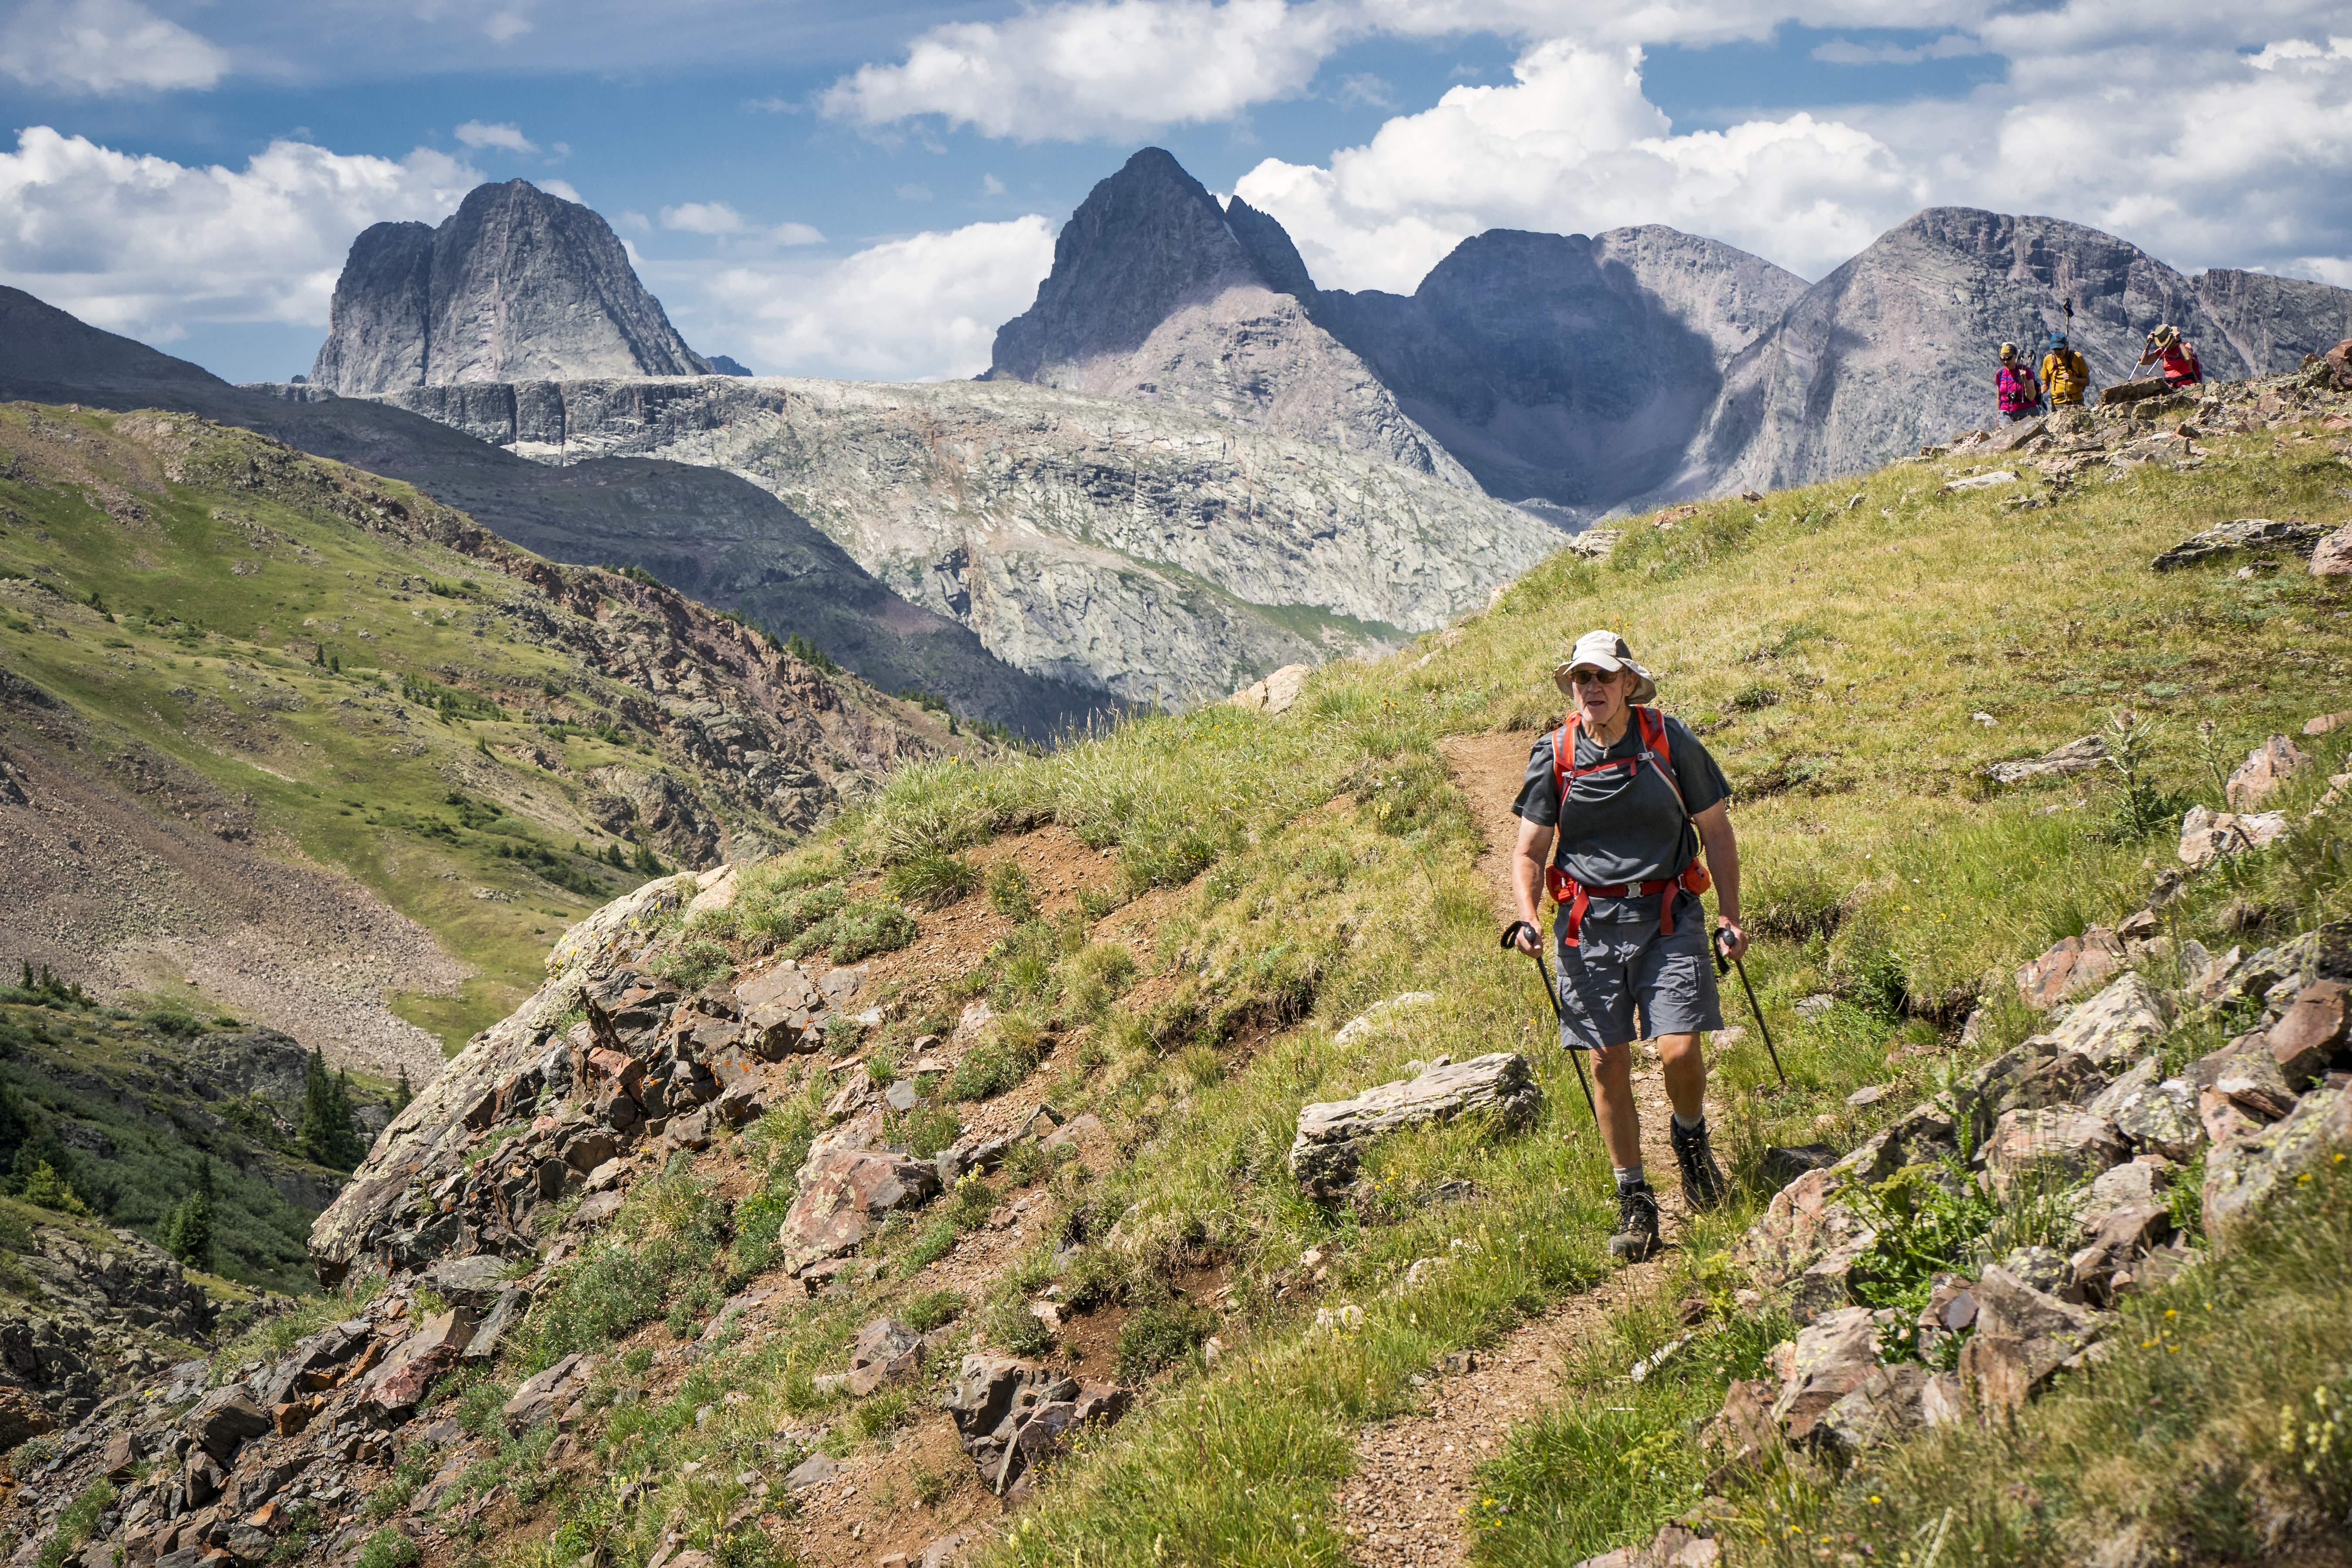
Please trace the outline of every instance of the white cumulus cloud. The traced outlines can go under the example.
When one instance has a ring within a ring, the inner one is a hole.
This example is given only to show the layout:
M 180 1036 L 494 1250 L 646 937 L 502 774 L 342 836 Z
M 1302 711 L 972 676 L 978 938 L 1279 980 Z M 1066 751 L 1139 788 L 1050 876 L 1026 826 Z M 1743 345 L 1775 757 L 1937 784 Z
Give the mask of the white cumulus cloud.
M 344 155 L 302 142 L 276 141 L 239 169 L 184 166 L 159 157 L 132 155 L 39 125 L 21 132 L 15 152 L 0 153 L 0 279 L 97 325 L 152 342 L 169 342 L 194 323 L 267 321 L 324 327 L 333 286 L 354 236 L 373 223 L 394 218 L 438 222 L 483 178 L 478 171 L 444 153 L 421 148 L 401 160 Z
M 707 235 L 730 235 L 742 232 L 747 226 L 740 213 L 730 205 L 723 203 L 686 203 L 661 208 L 659 214 L 660 225 L 667 229 Z
M 818 96 L 822 113 L 871 127 L 926 115 L 1024 141 L 1125 135 L 1170 125 L 1228 120 L 1255 103 L 1303 93 L 1328 54 L 1360 26 L 1350 8 L 1334 0 L 1292 5 L 1275 0 L 1086 0 L 1028 11 L 1002 22 L 942 24 L 917 37 L 901 64 L 866 66 Z
M 761 361 L 789 374 L 880 380 L 921 380 L 969 376 L 987 367 L 997 326 L 1028 308 L 1052 263 L 1055 228 L 1040 215 L 922 234 L 867 247 L 818 270 L 738 266 L 724 268 L 701 287 L 698 314 L 712 325 L 698 329 L 704 338 L 748 340 Z
M 1675 136 L 1666 117 L 1643 95 L 1638 48 L 1597 49 L 1555 41 L 1532 48 L 1517 63 L 1511 85 L 1454 87 L 1430 110 L 1390 119 L 1367 145 L 1338 151 L 1325 168 L 1266 160 L 1236 183 L 1238 195 L 1285 222 L 1323 286 L 1410 291 L 1431 267 L 1464 237 L 1494 227 L 1588 233 L 1651 221 L 1708 234 L 1815 276 L 1849 256 L 1921 202 L 1922 187 L 1870 133 L 1804 114 Z
M 587 205 L 575 187 L 566 181 L 560 179 L 540 179 L 534 182 L 541 190 L 567 201 L 583 205 Z
M 531 153 L 539 151 L 537 144 L 526 138 L 519 126 L 511 123 L 488 123 L 476 120 L 458 124 L 453 133 L 461 143 L 471 149 L 495 147 L 520 153 Z
M 228 68 L 228 56 L 204 37 L 131 0 L 25 0 L 0 28 L 0 70 L 26 84 L 97 94 L 142 89 L 210 89 Z

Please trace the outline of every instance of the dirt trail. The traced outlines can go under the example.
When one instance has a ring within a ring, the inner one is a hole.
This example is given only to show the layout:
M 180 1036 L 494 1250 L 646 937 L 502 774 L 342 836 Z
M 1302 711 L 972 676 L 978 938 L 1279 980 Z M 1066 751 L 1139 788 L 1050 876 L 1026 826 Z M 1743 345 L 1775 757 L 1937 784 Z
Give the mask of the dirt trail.
M 1338 1520 L 1351 1540 L 1351 1557 L 1366 1568 L 1468 1563 L 1470 1535 L 1464 1515 L 1475 1500 L 1472 1471 L 1499 1450 L 1511 1426 L 1536 1415 L 1549 1401 L 1562 1376 L 1567 1352 L 1588 1335 L 1601 1330 L 1612 1304 L 1654 1289 L 1665 1263 L 1655 1260 L 1617 1271 L 1610 1283 L 1565 1301 L 1478 1357 L 1475 1372 L 1433 1382 L 1422 1410 L 1361 1434 L 1356 1447 L 1358 1470 L 1338 1494 Z M 1523 776 L 1532 735 L 1510 732 L 1452 739 L 1440 745 L 1456 783 L 1468 796 L 1486 847 L 1481 859 L 1500 919 L 1510 919 L 1512 902 L 1507 872 L 1519 823 L 1508 811 Z M 1678 1232 L 1684 1210 L 1666 1136 L 1669 1112 L 1654 1055 L 1644 1050 L 1635 1068 L 1634 1088 L 1642 1116 L 1643 1159 L 1659 1196 L 1669 1243 Z

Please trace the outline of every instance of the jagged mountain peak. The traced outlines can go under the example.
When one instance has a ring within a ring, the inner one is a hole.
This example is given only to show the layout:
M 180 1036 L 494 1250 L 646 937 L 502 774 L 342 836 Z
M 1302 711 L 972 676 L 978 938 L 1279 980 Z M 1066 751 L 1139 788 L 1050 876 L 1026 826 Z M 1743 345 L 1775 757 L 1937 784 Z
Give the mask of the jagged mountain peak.
M 1164 150 L 1150 146 L 1136 153 L 1118 173 L 1096 184 L 1057 236 L 1054 265 L 1029 310 L 999 329 L 989 377 L 1076 385 L 1070 377 L 1089 361 L 1134 352 L 1183 302 L 1194 296 L 1262 279 L 1213 195 Z
M 1408 417 L 1370 368 L 1308 316 L 1313 280 L 1279 222 L 1237 199 L 1227 208 L 1163 149 L 1146 147 L 1091 190 L 1057 237 L 1054 264 L 1030 310 L 1000 328 L 986 379 L 1024 381 L 1092 394 L 1202 406 L 1247 424 L 1375 456 L 1464 487 L 1473 483 L 1467 472 Z
M 517 179 L 478 186 L 437 228 L 414 222 L 375 224 L 355 239 L 332 300 L 330 333 L 312 370 L 312 383 L 346 395 L 425 385 L 588 375 L 710 374 L 710 363 L 689 348 L 638 279 L 617 236 L 595 211 Z

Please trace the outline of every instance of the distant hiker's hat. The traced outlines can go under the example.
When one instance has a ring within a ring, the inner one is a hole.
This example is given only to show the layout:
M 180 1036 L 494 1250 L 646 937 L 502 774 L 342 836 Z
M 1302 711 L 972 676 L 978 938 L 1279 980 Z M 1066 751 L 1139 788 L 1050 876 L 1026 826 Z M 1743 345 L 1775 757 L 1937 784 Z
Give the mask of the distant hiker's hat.
M 1568 673 L 1574 668 L 1588 667 L 1609 671 L 1624 670 L 1632 672 L 1634 680 L 1625 698 L 1629 703 L 1648 703 L 1654 700 L 1657 689 L 1654 679 L 1634 660 L 1624 639 L 1613 631 L 1594 630 L 1579 637 L 1568 659 L 1557 666 L 1552 675 L 1556 685 L 1564 695 L 1574 696 L 1574 689 Z
M 2053 331 L 2049 335 L 2048 347 L 2052 352 L 2063 352 L 2069 348 L 2068 335 L 2062 331 Z
M 2158 347 L 2166 347 L 2178 341 L 2180 335 L 2177 327 L 2170 324 L 2162 324 L 2149 334 L 2148 341 L 2150 344 Z
M 2004 342 L 2000 345 L 1999 358 L 2005 363 L 2015 358 L 2018 352 L 2016 343 L 2011 342 Z

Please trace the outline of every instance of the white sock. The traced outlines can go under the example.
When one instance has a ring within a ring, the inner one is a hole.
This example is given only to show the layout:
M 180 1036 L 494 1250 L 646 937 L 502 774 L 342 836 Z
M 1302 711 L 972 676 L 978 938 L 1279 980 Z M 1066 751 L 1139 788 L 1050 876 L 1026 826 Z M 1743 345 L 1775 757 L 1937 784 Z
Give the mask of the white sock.
M 1677 1111 L 1673 1113 L 1672 1119 L 1675 1125 L 1685 1132 L 1696 1131 L 1704 1127 L 1706 1121 L 1704 1112 L 1695 1118 L 1686 1118 Z
M 1630 1167 L 1612 1167 L 1617 1187 L 1622 1192 L 1643 1184 L 1644 1178 L 1644 1166 L 1638 1162 Z

